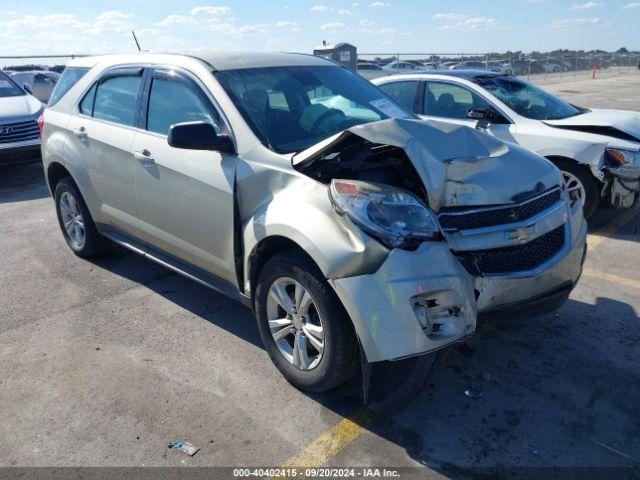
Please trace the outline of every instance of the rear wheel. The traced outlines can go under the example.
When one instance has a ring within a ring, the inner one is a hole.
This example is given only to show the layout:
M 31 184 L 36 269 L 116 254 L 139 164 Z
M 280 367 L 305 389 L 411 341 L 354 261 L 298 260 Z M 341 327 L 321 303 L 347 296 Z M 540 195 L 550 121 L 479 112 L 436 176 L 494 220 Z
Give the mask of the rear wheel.
M 566 187 L 570 195 L 579 197 L 582 203 L 584 216 L 587 219 L 591 217 L 599 205 L 600 201 L 600 187 L 597 181 L 587 169 L 575 162 L 563 160 L 553 161 L 560 170 L 561 170 Z
M 291 384 L 303 390 L 319 392 L 331 389 L 348 380 L 353 374 L 357 365 L 357 344 L 350 319 L 332 290 L 313 262 L 300 253 L 290 251 L 275 255 L 261 268 L 255 293 L 255 311 L 261 338 L 274 364 Z
M 70 178 L 66 177 L 60 180 L 56 185 L 54 195 L 58 220 L 65 240 L 74 253 L 81 257 L 91 257 L 105 252 L 109 247 L 109 241 L 99 234 L 83 199 L 75 184 Z

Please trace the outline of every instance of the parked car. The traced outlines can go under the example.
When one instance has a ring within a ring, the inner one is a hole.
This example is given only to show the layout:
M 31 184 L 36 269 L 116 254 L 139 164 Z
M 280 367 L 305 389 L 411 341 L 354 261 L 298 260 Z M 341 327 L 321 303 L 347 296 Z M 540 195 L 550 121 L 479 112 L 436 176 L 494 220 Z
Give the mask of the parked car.
M 479 61 L 464 61 L 450 66 L 448 70 L 471 70 L 486 69 L 486 63 Z
M 525 81 L 514 77 L 482 71 L 467 71 L 457 74 L 425 74 L 384 77 L 373 81 L 385 92 L 427 119 L 438 119 L 464 125 L 476 126 L 479 120 L 489 122 L 488 131 L 502 140 L 515 142 L 549 159 L 562 171 L 570 194 L 579 196 L 584 205 L 585 217 L 590 217 L 603 199 L 615 207 L 631 207 L 637 199 L 640 191 L 640 116 L 639 112 L 579 108 Z M 406 92 L 413 92 L 412 99 Z
M 422 68 L 413 63 L 409 62 L 391 62 L 382 67 L 383 70 L 398 71 L 414 70 L 418 70 Z
M 46 104 L 60 76 L 59 73 L 47 71 L 28 71 L 24 72 L 14 72 L 10 74 L 11 78 L 20 86 L 29 85 L 28 87 L 37 99 Z
M 382 68 L 373 63 L 369 62 L 358 62 L 357 67 L 357 71 L 364 70 L 375 71 L 379 71 L 383 70 Z
M 37 99 L 21 88 L 16 82 L 0 70 L 0 165 L 33 161 L 40 159 L 40 142 L 38 120 L 44 109 L 43 104 Z
M 201 53 L 197 56 L 146 53 L 74 60 L 57 85 L 70 85 L 65 76 L 75 71 L 77 80 L 64 96 L 55 91 L 43 121 L 44 168 L 64 238 L 75 254 L 84 258 L 107 251 L 110 240 L 244 303 L 254 311 L 261 337 L 273 362 L 293 385 L 305 390 L 325 390 L 346 381 L 357 368 L 361 350 L 367 362 L 394 360 L 431 351 L 468 338 L 474 331 L 478 313 L 547 311 L 563 302 L 579 278 L 585 250 L 586 226 L 579 203 L 568 200 L 560 172 L 542 157 L 468 127 L 423 122 L 363 78 L 323 58 L 292 54 L 241 54 Z

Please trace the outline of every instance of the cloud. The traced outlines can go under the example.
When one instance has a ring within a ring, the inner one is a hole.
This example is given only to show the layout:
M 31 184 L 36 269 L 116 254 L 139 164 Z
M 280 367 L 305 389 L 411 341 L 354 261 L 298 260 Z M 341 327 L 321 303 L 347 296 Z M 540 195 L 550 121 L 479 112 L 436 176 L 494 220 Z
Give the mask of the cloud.
M 90 27 L 90 24 L 80 21 L 74 14 L 68 13 L 59 13 L 55 14 L 49 14 L 41 16 L 31 15 L 26 15 L 22 17 L 13 18 L 4 22 L 0 21 L 0 25 L 8 29 L 19 28 L 27 28 L 46 29 L 59 27 L 70 28 L 83 28 Z
M 313 6 L 309 9 L 313 12 L 324 12 L 328 10 L 328 7 L 324 5 L 316 5 L 314 6 Z
M 134 15 L 131 13 L 124 13 L 117 10 L 110 10 L 112 11 L 107 11 L 97 16 L 90 31 L 92 35 L 100 34 L 105 31 L 119 33 L 123 33 L 132 28 L 132 25 L 130 20 Z
M 359 22 L 360 25 L 363 26 L 370 26 L 375 24 L 375 22 L 370 20 L 365 19 L 361 19 Z
M 571 7 L 572 10 L 586 10 L 603 7 L 606 5 L 604 3 L 600 3 L 591 1 L 586 3 L 578 4 L 573 4 Z
M 354 14 L 355 13 L 350 10 L 346 9 L 340 9 L 338 12 L 339 15 L 350 16 Z
M 331 23 L 323 24 L 320 28 L 323 30 L 328 30 L 333 31 L 344 30 L 347 28 L 345 24 L 340 22 L 335 22 Z
M 193 24 L 196 22 L 192 17 L 185 16 L 183 15 L 171 14 L 163 20 L 159 22 L 155 23 L 155 26 L 160 27 L 165 27 L 182 25 Z
M 592 18 L 581 18 L 567 19 L 557 20 L 551 23 L 549 28 L 556 29 L 567 29 L 573 27 L 588 25 L 610 25 L 604 23 L 601 18 L 594 17 Z
M 379 8 L 384 7 L 389 5 L 385 3 L 380 1 L 373 1 L 369 6 L 373 8 Z
M 472 16 L 456 13 L 441 13 L 433 15 L 433 18 L 437 20 L 446 22 L 446 24 L 439 28 L 442 30 L 459 29 L 469 31 L 477 31 L 494 29 L 498 27 L 498 24 L 495 18 Z
M 193 15 L 207 14 L 210 15 L 228 15 L 232 13 L 232 9 L 227 6 L 200 6 L 192 9 L 190 13 Z
M 292 21 L 280 21 L 276 23 L 276 26 L 279 28 L 289 28 L 298 27 L 298 22 Z
M 624 9 L 629 9 L 640 8 L 640 2 L 633 2 L 631 3 L 626 4 L 621 8 Z

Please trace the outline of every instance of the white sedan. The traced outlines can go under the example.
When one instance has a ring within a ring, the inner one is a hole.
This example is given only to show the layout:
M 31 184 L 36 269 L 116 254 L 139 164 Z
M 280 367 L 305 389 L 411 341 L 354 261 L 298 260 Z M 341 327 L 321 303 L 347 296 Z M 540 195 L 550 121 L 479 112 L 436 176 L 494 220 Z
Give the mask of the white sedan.
M 547 158 L 559 167 L 572 194 L 582 199 L 586 218 L 591 216 L 602 200 L 617 208 L 629 208 L 636 202 L 640 188 L 640 116 L 639 112 L 579 108 L 521 79 L 512 76 L 484 71 L 461 70 L 432 73 L 416 73 L 378 78 L 372 81 L 388 94 L 423 118 L 444 121 L 481 128 L 503 140 L 517 143 Z

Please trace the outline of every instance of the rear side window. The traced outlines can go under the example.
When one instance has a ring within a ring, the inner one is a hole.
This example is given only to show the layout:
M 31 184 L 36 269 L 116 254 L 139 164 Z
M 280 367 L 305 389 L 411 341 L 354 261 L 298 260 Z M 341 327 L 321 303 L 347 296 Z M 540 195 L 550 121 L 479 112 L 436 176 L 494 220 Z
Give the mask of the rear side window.
M 136 122 L 137 102 L 141 81 L 141 75 L 125 75 L 121 76 L 112 76 L 107 78 L 99 83 L 96 89 L 93 110 L 93 117 L 99 119 L 128 126 L 134 126 Z
M 411 111 L 414 111 L 414 103 L 417 87 L 417 81 L 402 81 L 400 82 L 396 82 L 384 84 L 379 86 L 380 89 Z
M 53 106 L 88 72 L 89 68 L 69 67 L 66 68 L 57 82 L 49 100 L 48 106 Z
M 196 86 L 181 77 L 174 78 L 154 78 L 152 82 L 149 100 L 147 123 L 147 130 L 160 134 L 167 135 L 171 125 L 184 122 L 203 121 L 213 124 L 220 133 L 220 120 L 217 113 L 201 90 Z

